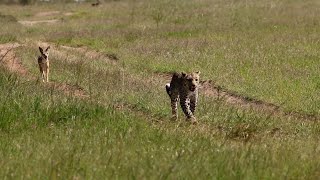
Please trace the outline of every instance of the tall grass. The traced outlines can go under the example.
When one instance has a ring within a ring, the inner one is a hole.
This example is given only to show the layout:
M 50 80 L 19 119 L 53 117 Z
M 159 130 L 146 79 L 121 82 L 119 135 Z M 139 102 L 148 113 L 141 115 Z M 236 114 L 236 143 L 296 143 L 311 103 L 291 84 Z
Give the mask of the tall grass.
M 137 114 L 129 110 L 116 110 L 107 105 L 101 105 L 72 97 L 69 97 L 34 82 L 26 82 L 3 70 L 0 76 L 2 96 L 1 101 L 1 153 L 2 157 L 0 161 L 1 169 L 0 174 L 1 178 L 85 178 L 220 178 L 316 178 L 318 165 L 317 146 L 319 129 L 310 128 L 317 124 L 303 123 L 292 121 L 295 126 L 289 125 L 287 120 L 269 119 L 270 122 L 260 122 L 250 114 L 240 115 L 241 118 L 237 120 L 235 111 L 230 111 L 224 107 L 216 108 L 215 119 L 201 121 L 205 126 L 191 126 L 185 123 L 176 128 L 177 123 L 165 121 L 161 123 L 151 122 L 152 116 L 147 114 Z M 278 127 L 282 126 L 279 131 L 269 132 L 268 123 L 273 124 Z M 211 105 L 203 102 L 206 108 Z M 248 135 L 253 136 L 247 139 Z
M 15 53 L 29 73 L 25 78 L 11 72 L 0 66 L 0 179 L 106 179 L 296 179 L 317 179 L 319 175 L 319 122 L 257 111 L 229 105 L 222 99 L 205 96 L 200 90 L 200 99 L 196 114 L 200 125 L 194 126 L 186 122 L 181 111 L 179 121 L 170 122 L 170 103 L 163 86 L 169 81 L 155 72 L 160 72 L 201 70 L 203 79 L 211 79 L 220 85 L 242 94 L 284 106 L 288 110 L 297 110 L 303 113 L 319 114 L 317 67 L 317 17 L 315 13 L 319 4 L 315 1 L 306 2 L 300 1 L 291 2 L 265 1 L 176 1 L 125 1 L 105 2 L 101 7 L 93 9 L 88 4 L 46 5 L 29 6 L 25 9 L 13 6 L 2 6 L 4 13 L 23 19 L 33 20 L 39 8 L 75 13 L 71 16 L 64 16 L 62 21 L 54 25 L 37 25 L 20 29 L 17 36 L 14 32 L 17 24 L 1 32 L 16 38 L 6 42 L 18 41 L 26 46 L 15 49 Z M 53 46 L 50 58 L 52 84 L 47 85 L 39 82 L 34 77 L 39 77 L 36 60 L 38 53 L 36 41 L 47 41 Z M 65 50 L 59 45 L 84 46 L 102 53 L 115 53 L 119 61 L 106 60 L 104 56 L 92 59 L 79 52 Z M 82 89 L 89 97 L 78 97 L 69 92 L 56 88 L 53 84 L 65 84 Z

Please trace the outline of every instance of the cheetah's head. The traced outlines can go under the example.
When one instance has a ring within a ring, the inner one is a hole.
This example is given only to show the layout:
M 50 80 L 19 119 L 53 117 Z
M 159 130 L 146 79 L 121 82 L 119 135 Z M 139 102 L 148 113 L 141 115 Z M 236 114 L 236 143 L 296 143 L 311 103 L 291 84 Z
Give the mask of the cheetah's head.
M 190 74 L 185 74 L 187 73 L 182 72 L 182 76 L 184 80 L 184 85 L 188 90 L 192 91 L 192 92 L 196 90 L 199 85 L 199 81 L 200 73 L 198 70 L 198 72 L 194 72 Z

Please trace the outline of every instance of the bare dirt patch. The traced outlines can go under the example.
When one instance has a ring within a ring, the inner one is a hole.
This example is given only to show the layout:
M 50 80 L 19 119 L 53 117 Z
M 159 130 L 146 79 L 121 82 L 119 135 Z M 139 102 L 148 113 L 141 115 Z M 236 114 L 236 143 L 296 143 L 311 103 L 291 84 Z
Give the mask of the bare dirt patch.
M 27 75 L 28 73 L 28 71 L 23 67 L 21 62 L 16 56 L 14 52 L 13 53 L 14 48 L 20 47 L 21 45 L 17 43 L 9 43 L 5 44 L 0 44 L 0 63 L 4 65 L 8 70 L 15 73 L 15 72 L 21 75 Z
M 57 19 L 53 19 L 51 20 L 41 20 L 25 21 L 18 21 L 19 23 L 25 26 L 32 26 L 38 24 L 44 24 L 42 23 L 49 24 L 53 24 L 59 22 L 59 20 Z
M 51 24 L 58 23 L 60 20 L 56 18 L 60 16 L 70 16 L 74 14 L 75 13 L 69 12 L 67 12 L 63 13 L 59 11 L 49 11 L 45 12 L 40 12 L 34 15 L 34 17 L 41 18 L 46 18 L 48 19 L 36 20 L 23 20 L 17 21 L 21 24 L 25 26 L 31 26 L 39 24 Z
M 225 89 L 218 85 L 216 85 L 210 80 L 205 80 L 207 81 L 202 81 L 200 82 L 203 93 L 207 96 L 217 97 L 218 99 L 222 99 L 228 103 L 230 104 L 234 104 L 239 106 L 248 108 L 253 107 L 257 109 L 272 111 L 274 111 L 280 108 L 280 107 L 274 104 L 255 99 L 238 94 L 229 90 Z
M 103 60 L 109 61 L 113 63 L 118 60 L 119 60 L 117 56 L 118 55 L 112 54 L 107 54 L 99 52 L 94 50 L 90 50 L 89 48 L 85 47 L 77 47 L 63 46 L 59 46 L 63 49 L 70 51 L 78 52 L 82 54 L 86 57 L 92 59 L 105 59 Z
M 35 16 L 40 17 L 48 16 L 59 15 L 60 13 L 60 11 L 48 11 L 44 12 L 40 12 L 36 14 L 35 15 Z
M 69 16 L 74 15 L 74 13 L 72 12 L 67 12 L 62 15 Z

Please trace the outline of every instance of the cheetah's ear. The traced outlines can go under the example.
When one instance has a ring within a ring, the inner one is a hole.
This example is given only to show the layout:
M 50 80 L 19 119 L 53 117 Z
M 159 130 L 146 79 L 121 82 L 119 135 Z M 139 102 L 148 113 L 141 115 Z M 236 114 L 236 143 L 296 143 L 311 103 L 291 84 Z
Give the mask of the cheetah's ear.
M 200 75 L 202 73 L 199 71 L 197 71 L 196 74 Z
M 39 49 L 39 50 L 41 54 L 43 54 L 43 50 L 40 46 Z

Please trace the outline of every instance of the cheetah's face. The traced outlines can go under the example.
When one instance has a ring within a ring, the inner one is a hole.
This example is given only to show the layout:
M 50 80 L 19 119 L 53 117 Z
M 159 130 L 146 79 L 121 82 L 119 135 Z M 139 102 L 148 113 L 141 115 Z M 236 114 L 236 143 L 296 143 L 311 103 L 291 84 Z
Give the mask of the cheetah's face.
M 186 88 L 191 91 L 192 91 L 192 92 L 196 90 L 199 85 L 199 81 L 200 73 L 198 70 L 198 72 L 194 72 L 190 74 L 188 74 L 182 73 L 182 75 L 184 79 L 184 84 L 185 88 Z

